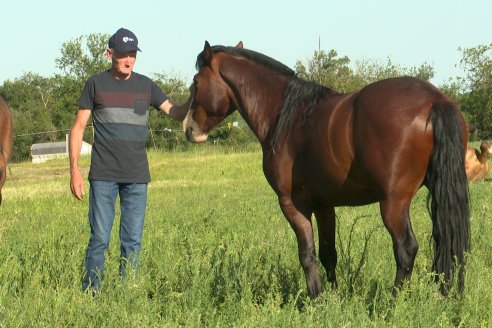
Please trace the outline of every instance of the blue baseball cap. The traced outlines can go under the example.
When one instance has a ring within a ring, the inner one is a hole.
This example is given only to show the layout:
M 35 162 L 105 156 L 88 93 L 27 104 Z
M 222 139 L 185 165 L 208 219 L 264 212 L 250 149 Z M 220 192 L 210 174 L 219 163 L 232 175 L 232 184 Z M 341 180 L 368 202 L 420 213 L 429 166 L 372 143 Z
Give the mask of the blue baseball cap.
M 124 53 L 136 51 L 141 51 L 138 46 L 138 40 L 134 33 L 127 29 L 121 28 L 116 31 L 116 33 L 111 36 L 108 43 L 109 48 L 113 49 L 118 53 Z

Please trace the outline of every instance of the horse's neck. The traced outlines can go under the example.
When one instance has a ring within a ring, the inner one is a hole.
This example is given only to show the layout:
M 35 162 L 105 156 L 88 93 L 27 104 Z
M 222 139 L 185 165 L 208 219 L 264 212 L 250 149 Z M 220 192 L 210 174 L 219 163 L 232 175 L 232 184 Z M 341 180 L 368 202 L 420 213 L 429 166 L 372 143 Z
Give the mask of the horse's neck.
M 247 72 L 237 80 L 232 82 L 235 86 L 235 96 L 239 113 L 248 124 L 262 144 L 267 141 L 267 137 L 272 134 L 269 131 L 275 127 L 275 123 L 283 101 L 283 92 L 285 88 L 279 87 L 279 81 L 271 81 L 274 79 L 266 75 L 259 78 Z M 276 85 L 273 91 L 271 85 Z M 278 76 L 275 78 L 278 80 Z

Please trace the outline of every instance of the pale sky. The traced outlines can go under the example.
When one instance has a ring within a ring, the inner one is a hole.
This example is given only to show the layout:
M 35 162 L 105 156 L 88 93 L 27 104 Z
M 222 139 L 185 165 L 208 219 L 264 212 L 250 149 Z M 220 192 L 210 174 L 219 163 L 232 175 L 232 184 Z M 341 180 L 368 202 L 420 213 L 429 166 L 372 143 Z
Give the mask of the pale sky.
M 0 83 L 20 77 L 25 73 L 32 72 L 48 77 L 61 72 L 56 69 L 55 59 L 61 56 L 62 43 L 93 33 L 113 34 L 120 27 L 128 28 L 137 35 L 141 51 L 138 55 L 135 71 L 152 77 L 153 72 L 175 75 L 190 82 L 195 72 L 195 61 L 206 40 L 212 45 L 234 46 L 242 40 L 245 47 L 272 57 L 293 69 L 297 60 L 308 61 L 320 45 L 323 51 L 336 50 L 340 56 L 348 56 L 353 64 L 358 60 L 377 60 L 384 64 L 389 57 L 393 63 L 406 67 L 419 66 L 425 62 L 434 67 L 436 77 L 431 81 L 439 85 L 454 77 L 464 75 L 459 63 L 462 56 L 458 48 L 468 48 L 492 43 L 492 0 L 417 0 L 400 2 L 396 0 L 306 0 L 302 1 L 252 0 L 187 1 L 143 0 L 83 1 L 49 0 L 4 1 L 0 3 L 1 58 L 0 63 Z

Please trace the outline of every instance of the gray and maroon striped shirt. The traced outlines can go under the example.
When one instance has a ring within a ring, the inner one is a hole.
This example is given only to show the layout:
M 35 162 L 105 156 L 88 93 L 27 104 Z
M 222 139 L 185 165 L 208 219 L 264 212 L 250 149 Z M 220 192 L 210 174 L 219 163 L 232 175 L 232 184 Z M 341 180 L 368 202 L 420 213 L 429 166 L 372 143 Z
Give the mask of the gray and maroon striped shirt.
M 133 72 L 128 80 L 119 80 L 114 78 L 108 70 L 88 78 L 79 100 L 79 107 L 91 110 L 94 128 L 94 143 L 92 149 L 92 154 L 89 180 L 99 180 L 126 183 L 148 183 L 150 179 L 149 167 L 145 147 L 148 134 L 148 123 L 150 106 L 157 108 L 168 98 L 154 82 L 146 76 Z

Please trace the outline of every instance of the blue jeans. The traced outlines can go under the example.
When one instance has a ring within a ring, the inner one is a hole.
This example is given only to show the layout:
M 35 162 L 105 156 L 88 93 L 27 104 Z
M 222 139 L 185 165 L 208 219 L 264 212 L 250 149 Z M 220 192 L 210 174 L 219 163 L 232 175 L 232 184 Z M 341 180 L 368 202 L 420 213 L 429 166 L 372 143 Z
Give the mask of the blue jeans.
M 124 279 L 125 275 L 125 267 L 127 263 L 134 268 L 138 268 L 138 258 L 141 248 L 141 244 L 145 214 L 147 197 L 147 184 L 123 183 L 91 180 L 90 185 L 89 206 L 90 238 L 86 254 L 86 259 L 85 263 L 86 271 L 82 284 L 83 290 L 90 288 L 97 291 L 100 287 L 100 281 L 104 272 L 105 253 L 109 246 L 110 237 L 115 215 L 115 205 L 118 194 L 120 198 L 120 209 L 121 213 L 120 222 L 120 250 L 121 254 L 120 269 L 120 274 Z

